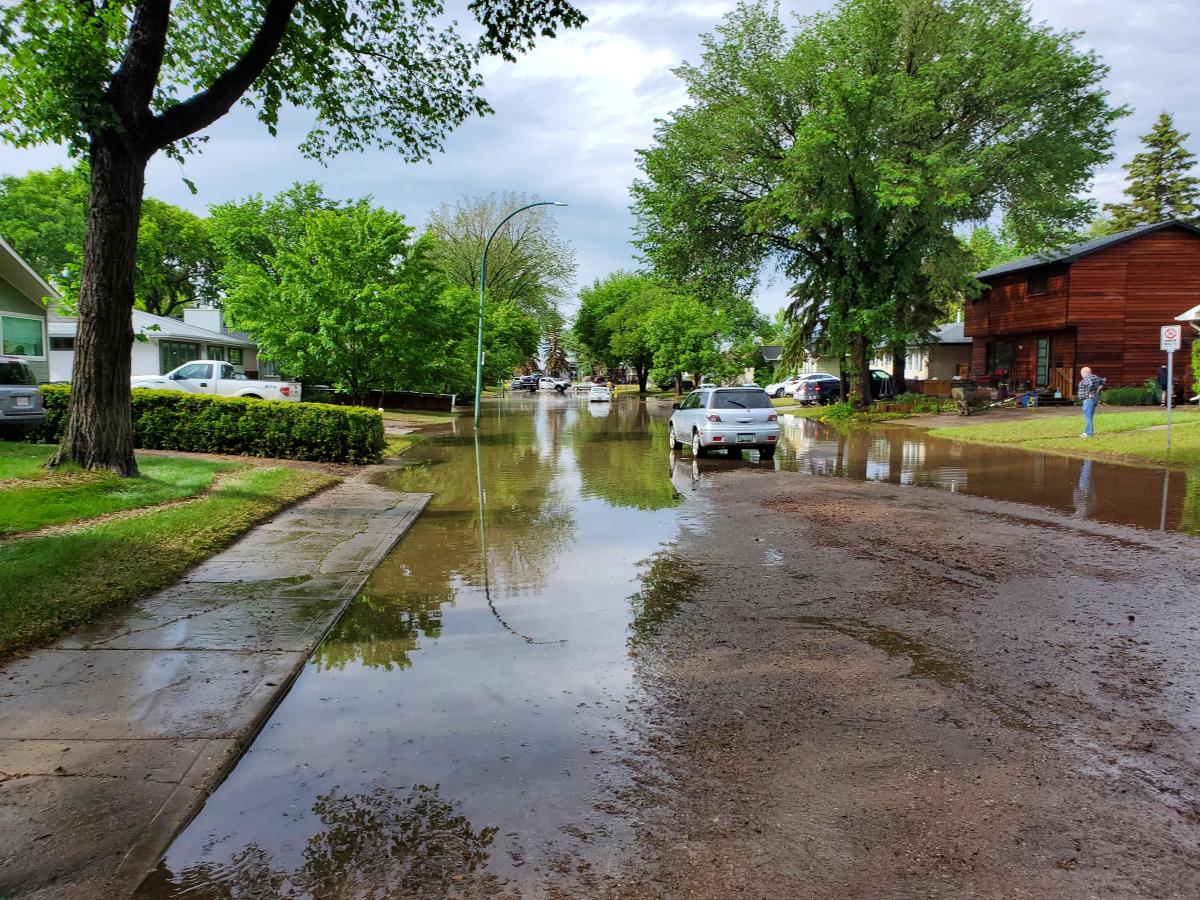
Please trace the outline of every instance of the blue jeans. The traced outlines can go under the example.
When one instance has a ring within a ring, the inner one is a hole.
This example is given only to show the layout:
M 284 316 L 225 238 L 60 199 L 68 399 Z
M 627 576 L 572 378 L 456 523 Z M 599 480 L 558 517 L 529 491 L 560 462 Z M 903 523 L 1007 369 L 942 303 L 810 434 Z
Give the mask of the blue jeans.
M 1085 423 L 1085 429 L 1084 433 L 1088 436 L 1094 435 L 1094 416 L 1096 408 L 1098 404 L 1098 398 L 1090 398 L 1083 401 L 1083 412 Z

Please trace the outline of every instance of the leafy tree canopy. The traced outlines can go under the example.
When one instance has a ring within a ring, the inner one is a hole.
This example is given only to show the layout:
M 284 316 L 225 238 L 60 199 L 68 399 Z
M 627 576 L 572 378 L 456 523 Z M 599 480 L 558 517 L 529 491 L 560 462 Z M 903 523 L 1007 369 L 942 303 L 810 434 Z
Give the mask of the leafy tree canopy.
M 852 350 L 855 368 L 865 373 L 869 348 L 899 329 L 920 332 L 930 297 L 945 292 L 934 279 L 967 280 L 971 263 L 964 255 L 949 273 L 937 258 L 960 247 L 954 227 L 988 219 L 997 208 L 1007 212 L 1020 235 L 1041 227 L 1064 232 L 1088 219 L 1091 205 L 1080 198 L 1096 165 L 1108 160 L 1114 122 L 1124 111 L 1112 109 L 1100 84 L 1106 69 L 1094 55 L 1075 48 L 1076 36 L 1033 23 L 1022 0 L 843 0 L 829 13 L 800 20 L 795 30 L 784 25 L 775 9 L 761 2 L 741 4 L 705 41 L 702 60 L 679 68 L 690 101 L 659 126 L 654 146 L 640 154 L 644 177 L 633 185 L 642 247 L 657 269 L 683 281 L 737 286 L 752 281 L 767 261 L 795 283 L 792 346 L 818 338 L 834 350 Z
M 1200 177 L 1196 177 L 1196 156 L 1184 146 L 1190 134 L 1178 132 L 1170 114 L 1162 112 L 1149 133 L 1141 137 L 1144 148 L 1125 167 L 1127 181 L 1124 193 L 1127 199 L 1121 203 L 1104 205 L 1112 215 L 1110 226 L 1112 232 L 1128 229 L 1140 224 L 1176 219 L 1194 221 L 1200 218 Z
M 0 178 L 0 234 L 38 271 L 53 282 L 69 309 L 78 297 L 86 222 L 88 175 L 86 165 L 70 169 L 56 167 L 47 171 Z M 187 304 L 216 301 L 215 276 L 217 257 L 205 218 L 157 199 L 146 198 L 141 209 L 134 290 L 136 306 L 151 313 L 166 316 L 177 315 Z
M 546 207 L 533 207 L 506 223 L 491 244 L 488 254 L 487 293 L 496 299 L 515 302 L 518 307 L 538 320 L 547 332 L 559 326 L 558 303 L 567 296 L 577 269 L 574 248 L 556 235 L 554 220 Z M 527 195 L 506 192 L 481 198 L 464 198 L 454 205 L 445 204 L 430 214 L 429 229 L 437 239 L 436 257 L 446 276 L 456 285 L 478 289 L 484 246 L 496 227 L 511 211 L 536 201 Z

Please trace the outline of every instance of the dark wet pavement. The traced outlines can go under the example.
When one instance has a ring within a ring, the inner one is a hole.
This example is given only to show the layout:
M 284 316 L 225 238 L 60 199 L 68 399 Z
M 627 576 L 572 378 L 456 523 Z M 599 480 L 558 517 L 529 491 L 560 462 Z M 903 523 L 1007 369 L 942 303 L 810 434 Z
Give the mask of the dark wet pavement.
M 511 399 L 489 406 L 477 443 L 468 428 L 436 434 L 410 451 L 412 465 L 390 477 L 396 489 L 434 493 L 428 508 L 329 634 L 245 756 L 170 850 L 140 896 L 447 896 L 545 892 L 557 883 L 599 891 L 636 850 L 636 771 L 625 763 L 645 734 L 645 672 L 635 672 L 638 649 L 673 612 L 697 577 L 686 560 L 690 534 L 712 526 L 693 487 L 705 477 L 733 468 L 767 472 L 771 463 L 669 457 L 666 434 L 669 405 L 625 400 L 608 406 L 555 396 Z M 776 467 L 811 473 L 934 487 L 1039 505 L 1101 521 L 1200 533 L 1200 477 L 947 443 L 904 429 L 837 430 L 796 419 L 787 423 Z

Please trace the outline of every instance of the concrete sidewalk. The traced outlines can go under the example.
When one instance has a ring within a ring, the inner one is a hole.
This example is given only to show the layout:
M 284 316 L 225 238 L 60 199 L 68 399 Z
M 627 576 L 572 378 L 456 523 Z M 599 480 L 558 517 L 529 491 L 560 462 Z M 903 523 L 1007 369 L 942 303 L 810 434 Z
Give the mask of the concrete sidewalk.
M 183 581 L 46 648 L 32 652 L 0 669 L 0 897 L 128 897 L 179 829 L 201 805 L 287 689 L 314 648 L 369 576 L 422 510 L 430 495 L 399 493 L 356 478 L 297 505 L 191 571 Z

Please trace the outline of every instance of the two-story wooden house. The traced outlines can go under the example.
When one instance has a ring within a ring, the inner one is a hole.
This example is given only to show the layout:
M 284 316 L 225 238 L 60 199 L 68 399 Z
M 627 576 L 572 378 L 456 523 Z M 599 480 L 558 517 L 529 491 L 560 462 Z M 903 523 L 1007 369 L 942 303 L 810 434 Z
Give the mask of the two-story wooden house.
M 1178 220 L 1145 225 L 1050 252 L 1008 262 L 975 275 L 987 286 L 979 298 L 966 303 L 965 334 L 973 340 L 971 373 L 978 380 L 1008 383 L 1011 388 L 1046 387 L 1072 397 L 1082 366 L 1089 366 L 1112 385 L 1140 385 L 1154 376 L 1166 357 L 1159 349 L 1159 329 L 1200 301 L 1200 229 Z M 1190 342 L 1194 336 L 1188 333 L 1183 351 L 1175 356 L 1177 384 L 1192 385 Z

